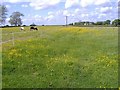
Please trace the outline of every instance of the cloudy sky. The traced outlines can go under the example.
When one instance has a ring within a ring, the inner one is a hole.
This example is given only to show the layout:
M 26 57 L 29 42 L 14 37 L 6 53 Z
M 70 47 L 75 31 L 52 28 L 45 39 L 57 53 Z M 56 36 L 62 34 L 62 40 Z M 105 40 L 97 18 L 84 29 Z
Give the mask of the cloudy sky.
M 8 23 L 9 17 L 13 12 L 18 11 L 25 15 L 24 16 L 23 18 L 22 16 L 23 24 L 28 25 L 32 24 L 33 23 L 40 25 L 45 24 L 49 25 L 54 24 L 54 25 L 59 24 L 59 25 L 62 24 L 62 25 L 65 24 L 65 16 L 68 16 L 68 23 L 80 21 L 95 21 L 93 22 L 99 21 L 103 21 L 108 19 L 112 20 L 118 18 L 118 0 L 4 0 L 4 2 L 1 2 L 0 0 L 0 3 L 5 4 L 8 9 L 8 17 L 6 23 L 7 25 Z

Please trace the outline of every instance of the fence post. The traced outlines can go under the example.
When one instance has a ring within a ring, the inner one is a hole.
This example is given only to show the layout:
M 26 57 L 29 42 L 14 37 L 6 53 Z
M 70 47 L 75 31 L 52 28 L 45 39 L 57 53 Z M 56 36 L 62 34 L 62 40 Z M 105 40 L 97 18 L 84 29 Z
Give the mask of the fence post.
M 15 43 L 14 42 L 14 33 L 12 31 L 12 41 L 13 47 Z

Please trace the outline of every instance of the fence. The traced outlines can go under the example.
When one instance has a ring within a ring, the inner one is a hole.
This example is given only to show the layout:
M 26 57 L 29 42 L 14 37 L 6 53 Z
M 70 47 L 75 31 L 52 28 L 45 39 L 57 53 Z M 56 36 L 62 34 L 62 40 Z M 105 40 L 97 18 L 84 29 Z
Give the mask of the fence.
M 29 33 L 33 31 L 25 31 L 23 32 L 13 32 L 5 34 L 1 34 L 3 37 L 3 35 L 6 36 L 12 34 L 12 38 L 6 41 L 2 41 L 1 39 L 0 44 L 1 45 L 4 43 L 12 42 L 12 45 L 15 46 L 15 40 L 19 40 L 20 39 L 15 39 L 15 34 L 18 34 Z M 37 30 L 37 32 L 38 32 L 38 31 Z

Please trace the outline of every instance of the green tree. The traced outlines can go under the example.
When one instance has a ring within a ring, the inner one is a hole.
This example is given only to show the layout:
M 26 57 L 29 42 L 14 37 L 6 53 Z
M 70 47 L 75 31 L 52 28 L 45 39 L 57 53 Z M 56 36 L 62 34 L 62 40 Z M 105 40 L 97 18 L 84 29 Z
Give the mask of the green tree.
M 110 22 L 110 20 L 106 20 L 104 23 L 104 25 L 110 25 L 111 20 Z
M 73 25 L 73 23 L 68 24 L 71 25 Z
M 114 19 L 116 20 L 112 21 L 112 25 L 116 26 L 120 25 L 120 19 Z
M 94 24 L 96 25 L 103 25 L 103 22 L 101 21 L 99 21 Z
M 22 21 L 21 16 L 25 16 L 21 13 L 19 12 L 13 12 L 11 16 L 10 17 L 9 23 L 12 25 L 17 26 L 21 26 L 22 25 Z
M 7 13 L 8 11 L 5 5 L 0 5 L 0 25 L 4 25 L 7 17 Z

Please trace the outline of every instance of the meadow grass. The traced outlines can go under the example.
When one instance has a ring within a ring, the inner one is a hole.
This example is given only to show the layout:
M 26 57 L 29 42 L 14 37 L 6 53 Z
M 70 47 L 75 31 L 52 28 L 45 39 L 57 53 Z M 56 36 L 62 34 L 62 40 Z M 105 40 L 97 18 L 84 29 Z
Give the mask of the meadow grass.
M 2 80 L 2 84 L 3 88 L 38 88 L 93 88 L 112 88 L 118 87 L 118 32 L 117 28 L 107 27 L 106 28 L 100 27 L 99 28 L 93 27 L 74 27 L 52 26 L 46 26 L 42 27 L 43 26 L 39 27 L 39 31 L 32 31 L 27 33 L 23 33 L 15 34 L 15 46 L 12 46 L 12 42 L 6 43 L 5 42 L 2 46 L 2 76 L 3 74 Z M 2 37 L 4 41 L 8 40 L 11 36 L 10 35 L 11 32 L 23 32 L 25 31 L 20 31 L 18 27 L 14 28 L 5 28 L 2 30 L 3 34 Z M 25 27 L 26 31 L 29 31 L 29 27 Z M 5 34 L 8 33 L 7 38 L 4 34 Z

